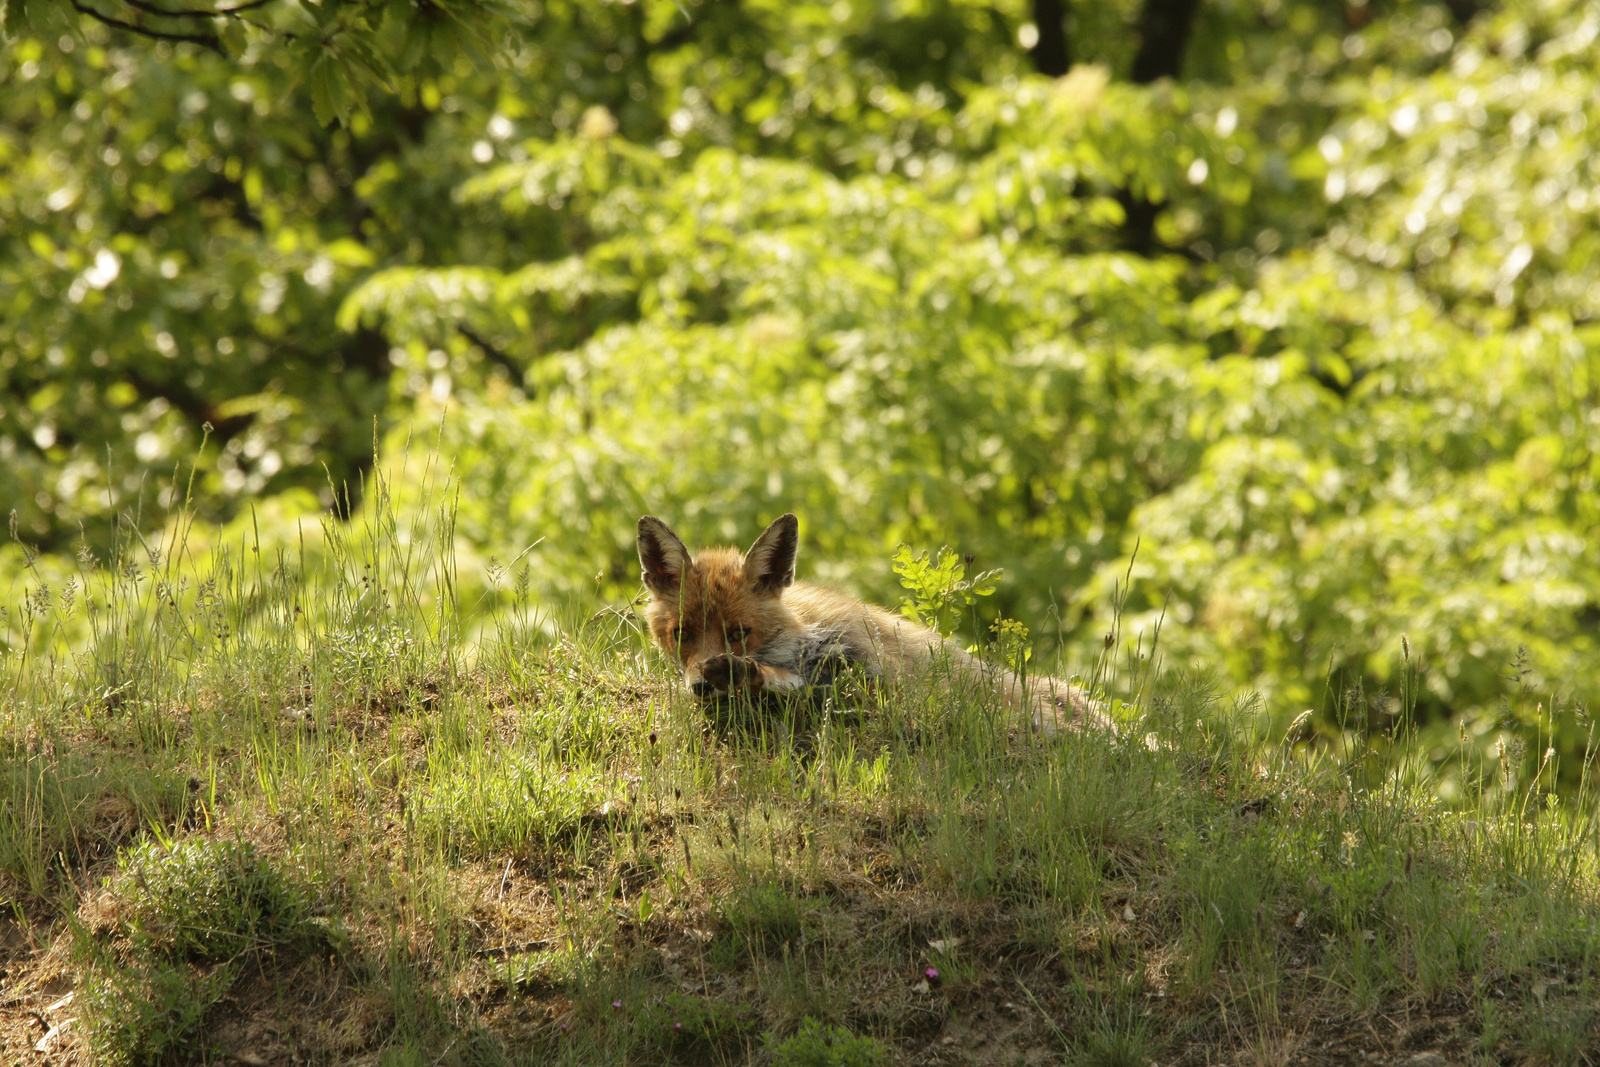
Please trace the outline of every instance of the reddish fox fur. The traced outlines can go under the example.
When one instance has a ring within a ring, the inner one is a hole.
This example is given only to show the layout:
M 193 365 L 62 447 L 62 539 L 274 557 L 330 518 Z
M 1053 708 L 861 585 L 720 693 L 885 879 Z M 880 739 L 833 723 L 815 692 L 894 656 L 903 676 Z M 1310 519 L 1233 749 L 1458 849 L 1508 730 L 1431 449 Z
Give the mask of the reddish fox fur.
M 992 680 L 1010 707 L 1028 713 L 1035 729 L 1047 733 L 1088 724 L 1108 729 L 1111 725 L 1098 704 L 1074 685 L 1049 677 L 1022 679 L 1009 672 L 988 667 L 933 631 L 886 610 L 829 589 L 794 582 L 799 521 L 787 513 L 773 522 L 745 554 L 728 547 L 710 548 L 693 555 L 662 520 L 646 515 L 638 523 L 638 547 L 644 582 L 652 595 L 646 616 L 654 640 L 680 663 L 686 687 L 699 699 L 712 701 L 738 694 L 791 692 L 832 685 L 839 671 L 853 667 L 872 678 L 895 681 L 941 656 L 967 674 Z

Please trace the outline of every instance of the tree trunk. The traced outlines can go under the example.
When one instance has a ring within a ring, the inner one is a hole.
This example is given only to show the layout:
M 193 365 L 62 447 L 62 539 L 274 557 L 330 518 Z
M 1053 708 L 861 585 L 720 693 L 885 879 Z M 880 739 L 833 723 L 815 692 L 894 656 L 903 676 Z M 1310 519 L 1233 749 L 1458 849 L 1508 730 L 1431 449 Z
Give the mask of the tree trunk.
M 1130 79 L 1134 84 L 1148 84 L 1162 77 L 1179 77 L 1186 47 L 1200 0 L 1145 0 L 1138 24 L 1140 46 L 1133 63 Z
M 1164 77 L 1177 78 L 1181 73 L 1185 50 L 1199 5 L 1199 0 L 1145 0 L 1138 23 L 1140 45 L 1130 72 L 1130 80 L 1136 84 L 1149 84 Z M 1118 197 L 1126 212 L 1123 234 L 1124 248 L 1146 257 L 1156 252 L 1154 225 L 1161 207 L 1124 189 Z
M 1033 0 L 1033 20 L 1038 32 L 1038 39 L 1030 53 L 1038 73 L 1053 77 L 1064 75 L 1071 68 L 1071 59 L 1065 25 L 1065 0 Z

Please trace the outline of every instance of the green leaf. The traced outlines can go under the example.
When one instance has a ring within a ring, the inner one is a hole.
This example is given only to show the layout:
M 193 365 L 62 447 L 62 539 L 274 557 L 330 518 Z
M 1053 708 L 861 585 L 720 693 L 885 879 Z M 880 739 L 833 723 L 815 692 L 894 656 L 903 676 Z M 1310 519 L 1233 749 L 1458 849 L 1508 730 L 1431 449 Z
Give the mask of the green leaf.
M 219 18 L 213 20 L 213 28 L 225 51 L 232 57 L 237 58 L 244 55 L 249 45 L 249 38 L 244 24 L 237 18 Z
M 345 119 L 348 105 L 346 82 L 346 73 L 332 56 L 324 54 L 313 63 L 308 73 L 308 87 L 312 98 L 313 112 L 318 122 L 326 126 Z
M 68 4 L 46 0 L 6 0 L 4 17 L 0 22 L 8 38 L 15 39 L 31 32 L 42 37 L 48 37 L 58 33 L 66 33 L 81 40 L 81 34 L 75 20 L 68 13 Z

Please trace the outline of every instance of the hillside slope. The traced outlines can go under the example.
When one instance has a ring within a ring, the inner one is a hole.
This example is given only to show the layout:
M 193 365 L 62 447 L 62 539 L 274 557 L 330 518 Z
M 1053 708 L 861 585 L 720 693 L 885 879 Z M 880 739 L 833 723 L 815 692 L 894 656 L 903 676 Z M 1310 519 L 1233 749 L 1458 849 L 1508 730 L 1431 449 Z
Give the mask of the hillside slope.
M 1203 675 L 1156 669 L 1124 640 L 1084 675 L 1117 702 L 1122 733 L 1041 740 L 1018 734 L 988 699 L 935 678 L 856 707 L 708 714 L 684 701 L 624 610 L 556 627 L 496 564 L 476 605 L 462 604 L 446 513 L 403 521 L 375 510 L 363 521 L 302 533 L 297 548 L 173 531 L 168 546 L 34 588 L 24 602 L 31 642 L 2 662 L 0 881 L 5 897 L 1 1059 L 18 1063 L 718 1063 L 831 1064 L 1588 1063 L 1596 1053 L 1595 822 L 1591 795 L 1557 797 L 1470 766 L 1459 810 L 1441 807 L 1400 736 L 1347 743 L 1250 737 L 1251 707 L 1222 707 Z

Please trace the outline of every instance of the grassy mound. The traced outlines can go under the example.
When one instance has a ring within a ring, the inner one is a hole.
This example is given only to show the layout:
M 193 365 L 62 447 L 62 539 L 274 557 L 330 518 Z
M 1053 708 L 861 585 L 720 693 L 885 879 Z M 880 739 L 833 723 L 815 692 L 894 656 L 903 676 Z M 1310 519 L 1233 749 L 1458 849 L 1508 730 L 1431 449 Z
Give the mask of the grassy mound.
M 1118 709 L 1121 734 L 1034 739 L 991 702 L 932 683 L 879 694 L 847 714 L 773 711 L 716 723 L 684 700 L 624 610 L 554 627 L 510 588 L 464 605 L 445 515 L 322 528 L 295 548 L 183 540 L 75 577 L 77 600 L 47 593 L 0 669 L 0 870 L 7 997 L 0 1010 L 5 1061 L 26 1063 L 42 1040 L 51 1056 L 77 1063 L 694 1063 L 833 1064 L 1587 1063 L 1600 1054 L 1597 822 L 1589 791 L 1551 795 L 1539 783 L 1469 789 L 1448 808 L 1405 738 L 1253 737 L 1250 706 L 1225 704 L 1205 678 L 1111 650 L 1094 675 Z

